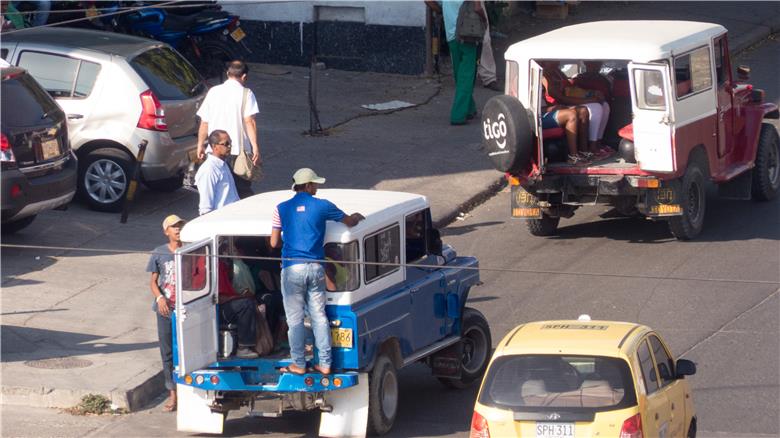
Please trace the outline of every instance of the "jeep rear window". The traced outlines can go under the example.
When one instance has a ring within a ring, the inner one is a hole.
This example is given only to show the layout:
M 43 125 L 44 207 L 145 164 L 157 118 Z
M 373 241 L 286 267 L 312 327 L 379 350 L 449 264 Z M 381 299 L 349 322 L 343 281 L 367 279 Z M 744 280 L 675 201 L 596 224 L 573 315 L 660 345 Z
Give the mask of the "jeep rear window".
M 137 56 L 130 61 L 131 65 L 160 100 L 184 100 L 200 94 L 205 86 L 199 73 L 181 56 L 176 52 L 166 47 L 158 47 L 146 51 Z
M 331 292 L 340 292 L 356 290 L 360 284 L 359 267 L 358 263 L 342 263 L 345 262 L 359 262 L 359 250 L 357 241 L 347 243 L 327 243 L 324 247 L 325 259 L 330 262 L 325 264 L 325 270 L 327 282 L 327 289 Z
M 58 106 L 45 90 L 27 73 L 2 81 L 2 95 L 1 124 L 5 127 L 22 127 L 39 126 L 46 117 L 50 118 L 59 111 Z
M 636 100 L 637 106 L 641 109 L 665 111 L 666 107 L 664 91 L 663 76 L 661 72 L 656 70 L 646 70 L 638 69 L 634 71 L 634 82 L 636 93 Z
M 557 411 L 592 412 L 626 408 L 636 404 L 636 397 L 629 367 L 625 361 L 617 358 L 593 356 L 537 355 L 512 355 L 498 358 L 491 367 L 486 378 L 480 398 L 480 403 L 490 406 L 518 411 L 542 412 L 548 409 L 553 409 Z

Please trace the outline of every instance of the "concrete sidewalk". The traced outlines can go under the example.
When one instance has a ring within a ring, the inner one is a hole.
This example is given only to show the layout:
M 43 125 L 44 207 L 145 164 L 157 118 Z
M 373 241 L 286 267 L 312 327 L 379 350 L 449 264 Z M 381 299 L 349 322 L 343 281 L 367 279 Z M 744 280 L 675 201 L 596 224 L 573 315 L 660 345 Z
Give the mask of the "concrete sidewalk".
M 154 317 L 145 269 L 149 250 L 163 242 L 159 224 L 164 216 L 173 212 L 187 218 L 196 215 L 196 194 L 182 190 L 167 194 L 142 191 L 127 224 L 118 226 L 118 216 L 94 213 L 77 204 L 66 211 L 52 211 L 40 216 L 31 227 L 15 236 L 3 236 L 3 243 L 56 246 L 66 248 L 100 248 L 108 251 L 95 253 L 64 249 L 34 251 L 7 249 L 2 250 L 2 404 L 66 407 L 76 405 L 84 394 L 104 394 L 120 407 L 136 410 L 163 391 Z M 435 221 L 445 225 L 473 202 L 501 188 L 502 175 L 494 170 L 480 149 L 480 123 L 452 127 L 447 122 L 453 91 L 451 75 L 438 79 L 327 70 L 319 70 L 318 101 L 321 122 L 328 136 L 308 136 L 308 68 L 253 65 L 249 83 L 262 104 L 259 128 L 267 178 L 256 186 L 257 191 L 288 189 L 293 171 L 307 165 L 328 178 L 328 187 L 369 188 L 417 192 L 429 196 Z M 700 3 L 583 3 L 568 20 L 537 20 L 525 15 L 515 16 L 499 28 L 511 37 L 498 42 L 497 59 L 507 44 L 569 23 L 606 19 L 668 18 L 718 22 L 729 28 L 732 49 L 743 49 L 780 29 L 780 3 L 717 3 L 715 7 Z M 360 106 L 397 100 L 416 104 L 410 108 L 380 115 Z M 495 92 L 477 86 L 474 94 L 480 108 Z

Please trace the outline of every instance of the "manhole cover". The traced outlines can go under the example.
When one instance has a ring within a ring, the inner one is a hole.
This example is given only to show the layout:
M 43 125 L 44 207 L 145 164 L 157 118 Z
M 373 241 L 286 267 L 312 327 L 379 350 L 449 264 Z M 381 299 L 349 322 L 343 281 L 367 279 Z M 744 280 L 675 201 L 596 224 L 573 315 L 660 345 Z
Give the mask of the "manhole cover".
M 39 360 L 25 361 L 24 364 L 30 367 L 45 369 L 60 369 L 83 368 L 91 366 L 93 363 L 89 360 L 71 357 L 60 357 L 58 358 L 43 359 Z

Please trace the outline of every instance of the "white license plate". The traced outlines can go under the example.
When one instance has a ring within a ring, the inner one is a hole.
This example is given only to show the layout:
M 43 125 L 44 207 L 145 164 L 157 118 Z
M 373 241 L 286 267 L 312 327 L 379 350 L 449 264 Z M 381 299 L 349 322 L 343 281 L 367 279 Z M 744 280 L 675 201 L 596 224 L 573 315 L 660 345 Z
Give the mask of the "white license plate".
M 234 40 L 236 42 L 240 42 L 246 35 L 244 31 L 240 28 L 236 28 L 235 30 L 230 33 L 230 35 Z
M 43 160 L 48 160 L 52 158 L 56 157 L 60 155 L 60 148 L 57 139 L 51 139 L 45 141 L 41 143 Z
M 567 438 L 574 437 L 574 423 L 548 422 L 536 422 L 536 438 Z

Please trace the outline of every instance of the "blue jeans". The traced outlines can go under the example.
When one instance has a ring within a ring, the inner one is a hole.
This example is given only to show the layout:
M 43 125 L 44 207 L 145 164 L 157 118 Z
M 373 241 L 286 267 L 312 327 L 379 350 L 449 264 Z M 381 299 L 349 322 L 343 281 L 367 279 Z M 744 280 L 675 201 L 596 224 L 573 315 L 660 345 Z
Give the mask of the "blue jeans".
M 300 367 L 306 367 L 304 354 L 306 331 L 304 325 L 305 309 L 310 317 L 320 364 L 325 367 L 331 367 L 331 350 L 329 325 L 325 310 L 326 295 L 325 274 L 323 266 L 318 263 L 299 263 L 282 269 L 281 276 L 281 284 L 284 308 L 286 314 L 291 357 L 294 364 Z

